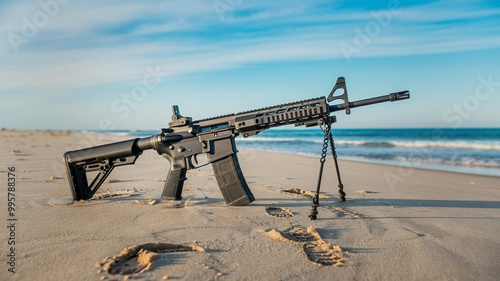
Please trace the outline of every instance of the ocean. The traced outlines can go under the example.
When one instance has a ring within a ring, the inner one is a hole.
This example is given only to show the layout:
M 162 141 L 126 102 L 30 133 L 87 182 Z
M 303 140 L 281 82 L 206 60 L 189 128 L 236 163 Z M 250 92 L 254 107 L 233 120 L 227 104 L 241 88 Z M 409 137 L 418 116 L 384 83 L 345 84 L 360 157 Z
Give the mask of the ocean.
M 395 165 L 401 165 L 408 167 L 431 169 L 483 175 L 500 176 L 500 128 L 446 129 L 332 129 L 338 158 L 341 159 Z M 323 133 L 320 128 L 308 129 L 291 128 L 293 129 L 270 129 L 248 138 L 236 137 L 237 149 L 253 149 L 310 156 L 319 158 L 322 150 L 323 138 Z M 142 137 L 157 134 L 159 131 L 107 131 L 106 133 Z M 327 156 L 327 161 L 332 157 L 329 149 Z

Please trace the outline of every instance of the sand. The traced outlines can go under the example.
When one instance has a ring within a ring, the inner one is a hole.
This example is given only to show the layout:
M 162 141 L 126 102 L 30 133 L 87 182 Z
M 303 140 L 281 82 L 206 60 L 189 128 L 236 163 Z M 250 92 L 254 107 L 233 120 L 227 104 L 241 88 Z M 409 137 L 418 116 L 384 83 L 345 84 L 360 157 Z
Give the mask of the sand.
M 313 221 L 308 218 L 312 203 L 306 192 L 282 192 L 288 190 L 315 190 L 319 164 L 318 159 L 293 155 L 255 151 L 240 151 L 239 156 L 242 170 L 257 201 L 245 207 L 230 207 L 225 204 L 210 166 L 188 171 L 182 202 L 168 202 L 160 198 L 168 168 L 168 162 L 154 151 L 145 151 L 134 165 L 117 167 L 92 200 L 73 203 L 62 160 L 64 151 L 127 139 L 125 137 L 56 132 L 0 131 L 1 182 L 0 209 L 3 224 L 0 241 L 1 263 L 0 280 L 418 280 L 500 280 L 500 178 L 344 161 L 339 161 L 348 201 L 339 203 L 336 177 L 331 158 L 326 161 L 318 219 Z M 15 177 L 15 187 L 9 195 L 8 178 Z M 9 199 L 15 204 L 14 209 L 8 210 Z

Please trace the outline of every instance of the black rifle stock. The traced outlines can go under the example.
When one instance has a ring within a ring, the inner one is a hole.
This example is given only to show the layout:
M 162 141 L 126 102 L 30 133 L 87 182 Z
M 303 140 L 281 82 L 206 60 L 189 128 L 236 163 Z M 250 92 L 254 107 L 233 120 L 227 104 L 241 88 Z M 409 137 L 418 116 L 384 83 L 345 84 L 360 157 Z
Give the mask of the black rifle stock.
M 178 107 L 174 105 L 172 119 L 168 128 L 162 130 L 160 134 L 144 138 L 139 138 L 72 151 L 64 153 L 64 159 L 67 169 L 67 175 L 74 200 L 86 200 L 91 198 L 116 166 L 129 165 L 134 164 L 143 151 L 149 149 L 155 150 L 170 162 L 170 167 L 162 194 L 163 199 L 182 200 L 182 192 L 187 170 L 199 167 L 196 156 L 205 152 L 208 160 L 212 165 L 217 182 L 225 200 L 228 205 L 240 206 L 248 204 L 255 200 L 242 173 L 237 157 L 237 151 L 234 140 L 241 133 L 245 138 L 270 128 L 293 124 L 297 126 L 315 126 L 322 125 L 328 117 L 330 121 L 335 122 L 335 116 L 329 115 L 336 111 L 345 110 L 348 115 L 351 108 L 384 102 L 390 102 L 410 98 L 409 91 L 403 91 L 358 101 L 349 102 L 344 77 L 339 77 L 335 86 L 328 97 L 322 97 L 233 114 L 194 121 L 189 117 L 183 117 L 180 113 Z M 330 106 L 327 102 L 342 98 L 343 103 Z M 97 172 L 97 176 L 89 182 L 87 172 Z M 344 89 L 342 94 L 334 96 L 334 92 L 339 89 Z

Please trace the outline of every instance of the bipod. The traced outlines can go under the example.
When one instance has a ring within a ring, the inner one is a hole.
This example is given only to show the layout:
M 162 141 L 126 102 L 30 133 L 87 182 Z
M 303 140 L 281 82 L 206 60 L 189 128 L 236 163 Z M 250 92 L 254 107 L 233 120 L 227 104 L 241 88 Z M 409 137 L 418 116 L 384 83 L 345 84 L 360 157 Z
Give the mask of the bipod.
M 332 151 L 338 182 L 339 192 L 341 201 L 344 202 L 346 201 L 345 196 L 346 194 L 343 190 L 343 185 L 341 179 L 337 158 L 333 136 L 331 132 L 331 124 L 337 121 L 334 115 L 331 117 L 326 117 L 320 121 L 320 126 L 324 133 L 324 138 L 322 152 L 320 159 L 320 166 L 318 180 L 315 194 L 313 198 L 313 203 L 311 211 L 309 218 L 314 221 L 317 218 L 319 202 L 319 195 L 321 186 L 322 176 L 324 167 L 324 163 L 326 160 L 326 156 L 329 145 Z

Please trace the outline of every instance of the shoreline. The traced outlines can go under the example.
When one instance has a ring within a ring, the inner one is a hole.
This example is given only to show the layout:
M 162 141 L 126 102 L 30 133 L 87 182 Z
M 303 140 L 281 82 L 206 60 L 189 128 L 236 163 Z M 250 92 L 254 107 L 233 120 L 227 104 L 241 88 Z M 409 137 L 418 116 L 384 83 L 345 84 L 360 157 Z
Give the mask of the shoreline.
M 366 159 L 366 160 L 342 159 L 339 156 L 339 161 L 354 162 L 370 164 L 381 165 L 395 167 L 407 168 L 428 171 L 432 171 L 450 173 L 477 176 L 493 177 L 500 178 L 500 171 L 499 174 L 493 174 L 493 170 L 491 173 L 472 172 L 463 171 L 469 168 L 465 167 L 448 165 L 441 165 L 444 167 L 438 167 L 434 168 L 428 167 L 418 167 L 419 162 L 411 162 L 391 163 L 386 163 L 391 161 L 378 160 Z M 442 166 L 439 164 L 432 164 L 431 166 L 435 165 Z M 453 168 L 460 168 L 457 170 L 453 170 Z M 485 170 L 482 168 L 476 168 L 478 169 Z
M 373 159 L 369 158 L 342 156 L 342 151 L 337 150 L 337 153 L 339 161 L 355 162 L 373 164 L 425 170 L 432 171 L 438 171 L 470 175 L 496 177 L 500 177 L 500 170 L 494 168 L 480 167 L 474 167 L 458 165 L 439 164 L 416 162 L 406 161 L 408 162 L 393 160 Z M 45 132 L 63 134 L 81 134 L 90 139 L 88 136 L 97 136 L 98 141 L 105 139 L 105 136 L 111 136 L 111 140 L 108 142 L 114 142 L 137 138 L 138 136 L 131 135 L 125 132 L 117 134 L 111 133 L 101 133 L 89 131 L 89 132 L 65 130 L 22 130 L 2 129 L 3 132 L 37 132 L 41 133 Z M 301 156 L 319 159 L 320 155 L 313 155 L 305 153 L 297 153 L 254 148 L 244 148 L 240 150 L 253 150 L 274 153 L 281 153 L 290 155 Z M 97 143 L 89 143 L 88 146 L 79 148 L 84 148 L 107 143 Z M 327 159 L 332 158 L 330 149 L 327 154 Z M 485 128 L 488 129 L 499 129 L 497 128 Z M 144 131 L 149 133 L 149 130 Z
M 389 160 L 365 159 L 354 159 L 351 157 L 342 157 L 337 150 L 338 160 L 341 161 L 363 163 L 379 165 L 383 165 L 395 167 L 400 167 L 424 170 L 431 171 L 436 171 L 453 173 L 460 174 L 480 176 L 496 177 L 500 177 L 500 172 L 492 168 L 491 169 L 487 168 L 473 168 L 462 166 L 455 165 L 429 164 L 433 167 L 417 167 L 420 165 L 428 165 L 428 164 L 417 162 L 400 162 Z M 250 149 L 244 148 L 240 150 L 253 150 L 272 153 L 278 153 L 290 155 L 301 156 L 310 158 L 319 159 L 320 156 L 287 152 L 267 150 L 263 149 Z M 327 156 L 327 161 L 332 158 L 331 151 Z M 472 170 L 476 169 L 481 171 L 472 171 L 466 172 L 467 168 Z

